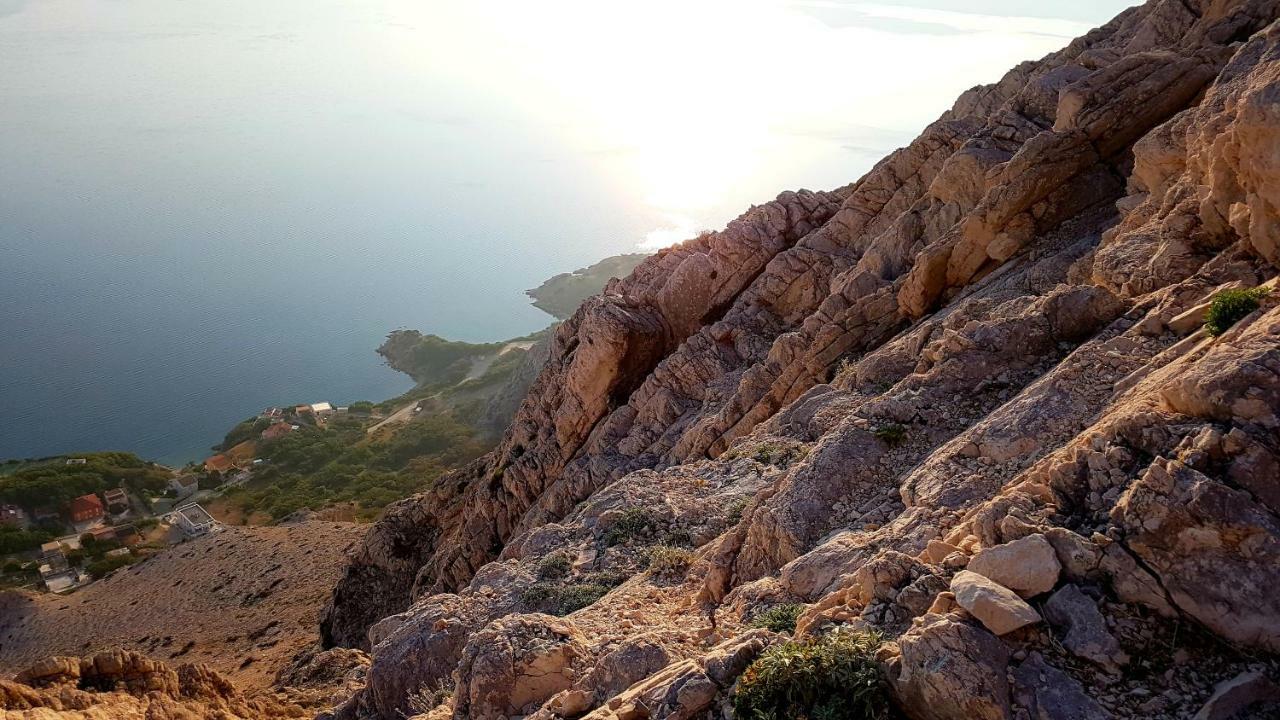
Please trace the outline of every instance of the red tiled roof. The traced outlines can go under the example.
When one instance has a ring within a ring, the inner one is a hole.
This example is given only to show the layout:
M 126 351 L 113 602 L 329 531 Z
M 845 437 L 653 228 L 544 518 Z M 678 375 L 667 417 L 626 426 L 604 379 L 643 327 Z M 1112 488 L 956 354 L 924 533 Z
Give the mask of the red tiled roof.
M 232 461 L 224 455 L 219 454 L 211 457 L 206 460 L 204 465 L 207 470 L 221 472 L 229 469 L 232 465 Z
M 73 521 L 80 521 L 100 517 L 104 515 L 104 509 L 101 501 L 96 494 L 87 494 L 70 500 L 69 508 Z
M 287 423 L 282 422 L 271 425 L 261 433 L 261 437 L 265 440 L 272 440 L 277 439 L 286 435 L 292 430 L 291 425 Z

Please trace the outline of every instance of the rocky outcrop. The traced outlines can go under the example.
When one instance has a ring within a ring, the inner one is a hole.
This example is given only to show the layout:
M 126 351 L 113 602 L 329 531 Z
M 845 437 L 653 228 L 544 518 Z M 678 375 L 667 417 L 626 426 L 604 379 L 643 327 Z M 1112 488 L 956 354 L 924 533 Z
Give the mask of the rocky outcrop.
M 5 717 L 62 719 L 116 718 L 123 720 L 203 719 L 246 720 L 311 717 L 303 708 L 268 696 L 246 697 L 227 679 L 207 666 L 188 664 L 172 667 L 135 652 L 114 649 L 83 658 L 61 657 L 44 658 L 18 674 L 14 681 L 0 680 L 0 713 Z
M 784 194 L 728 225 L 652 257 L 585 304 L 558 329 L 541 372 L 495 453 L 389 510 L 354 555 L 323 622 L 328 642 L 373 649 L 367 688 L 342 710 L 349 717 L 396 717 L 420 687 L 450 686 L 455 696 L 431 712 L 477 717 L 723 717 L 743 669 L 774 637 L 752 624 L 819 635 L 838 625 L 882 635 L 879 659 L 893 703 L 910 718 L 1182 718 L 1199 712 L 1219 684 L 1248 672 L 1277 672 L 1277 471 L 1280 459 L 1280 299 L 1273 294 L 1215 338 L 1199 325 L 1209 301 L 1222 289 L 1275 284 L 1276 108 L 1280 98 L 1280 3 L 1267 0 L 1151 0 L 1039 61 L 1021 64 L 995 85 L 972 89 L 917 139 L 846 188 Z

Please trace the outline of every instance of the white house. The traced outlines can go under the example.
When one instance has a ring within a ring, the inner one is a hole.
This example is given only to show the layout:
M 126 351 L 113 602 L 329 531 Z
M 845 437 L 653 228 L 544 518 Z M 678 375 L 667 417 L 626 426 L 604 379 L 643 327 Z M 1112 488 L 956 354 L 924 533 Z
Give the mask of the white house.
M 173 520 L 186 537 L 192 538 L 216 531 L 220 528 L 220 524 L 203 508 L 198 504 L 193 503 L 177 509 L 173 514 Z
M 333 413 L 333 408 L 330 402 L 319 402 L 321 403 L 316 403 L 309 406 L 312 413 L 316 415 L 327 415 Z

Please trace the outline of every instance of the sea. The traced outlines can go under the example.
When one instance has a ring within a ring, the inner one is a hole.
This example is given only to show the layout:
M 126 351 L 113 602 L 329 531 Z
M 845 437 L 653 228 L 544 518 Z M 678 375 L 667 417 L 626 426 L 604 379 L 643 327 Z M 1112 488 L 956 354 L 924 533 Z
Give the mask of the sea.
M 410 380 L 386 367 L 374 351 L 390 330 L 409 327 L 465 341 L 494 341 L 530 333 L 552 322 L 522 294 L 548 277 L 620 253 L 656 248 L 714 227 L 787 188 L 830 188 L 852 181 L 943 111 L 959 91 L 1024 58 L 1040 56 L 1129 3 L 1097 1 L 1056 20 L 1026 2 L 1031 15 L 995 33 L 979 17 L 946 11 L 953 3 L 804 3 L 323 0 L 0 0 L 0 459 L 118 449 L 174 465 L 204 457 L 232 424 L 270 405 L 386 399 L 410 389 Z M 895 50 L 920 55 L 886 80 L 859 76 L 873 56 Z

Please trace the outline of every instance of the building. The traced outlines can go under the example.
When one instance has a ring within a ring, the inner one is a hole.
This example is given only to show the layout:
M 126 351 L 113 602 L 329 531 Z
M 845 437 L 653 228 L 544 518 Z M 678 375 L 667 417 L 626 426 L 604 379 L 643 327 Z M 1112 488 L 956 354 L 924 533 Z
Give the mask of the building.
M 122 545 L 129 546 L 135 545 L 143 542 L 143 538 L 134 525 L 122 525 L 115 528 L 116 536 Z
M 130 507 L 127 491 L 123 488 L 115 488 L 104 491 L 104 498 L 106 502 L 107 509 L 113 514 L 121 514 L 128 511 Z
M 232 460 L 224 454 L 217 454 L 205 460 L 204 467 L 208 472 L 224 472 L 233 466 Z
M 203 508 L 198 504 L 193 503 L 177 509 L 173 514 L 172 520 L 187 538 L 192 538 L 200 536 L 219 530 L 219 523 Z
M 69 506 L 69 513 L 73 523 L 82 523 L 102 519 L 105 515 L 105 510 L 102 502 L 96 494 L 91 493 L 72 499 Z
M 294 430 L 293 426 L 285 422 L 278 422 L 273 424 L 261 432 L 261 438 L 265 441 L 270 441 L 279 439 L 287 435 Z
M 52 541 L 41 545 L 40 555 L 41 575 L 45 575 L 45 568 L 49 568 L 50 573 L 62 572 L 68 569 L 68 561 L 60 543 L 56 541 Z
M 104 555 L 107 557 L 113 557 L 126 556 L 132 553 L 128 547 L 122 547 L 107 551 Z
M 309 407 L 310 412 L 318 416 L 328 415 L 333 413 L 333 406 L 328 402 L 322 402 L 320 403 L 311 404 Z
M 27 523 L 25 512 L 19 506 L 6 504 L 0 506 L 0 526 L 17 527 L 25 527 Z
M 86 458 L 69 458 L 65 460 L 65 465 L 71 466 L 72 465 L 84 465 L 88 462 Z
M 198 490 L 198 478 L 194 475 L 181 475 L 171 479 L 169 483 L 169 488 L 173 491 L 179 499 L 189 496 Z
M 98 542 L 112 541 L 118 538 L 116 529 L 112 527 L 100 527 L 89 531 L 89 534 Z

